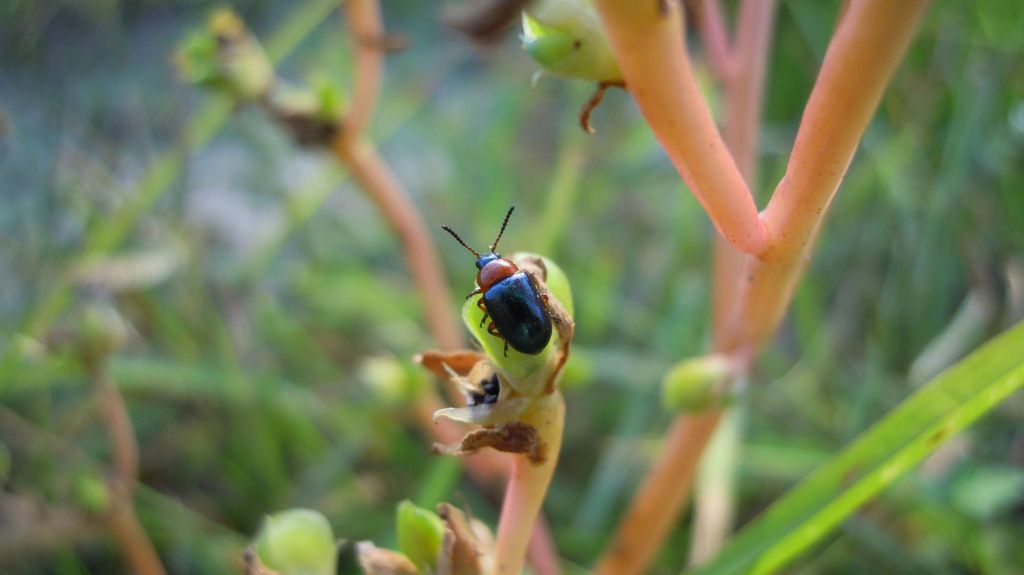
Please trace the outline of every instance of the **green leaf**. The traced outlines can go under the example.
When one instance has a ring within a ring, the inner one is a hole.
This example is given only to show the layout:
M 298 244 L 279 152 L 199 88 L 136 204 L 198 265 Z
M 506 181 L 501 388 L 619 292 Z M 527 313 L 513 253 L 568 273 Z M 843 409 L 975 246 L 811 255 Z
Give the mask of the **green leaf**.
M 856 439 L 843 451 L 827 461 L 747 527 L 712 561 L 696 571 L 710 574 L 747 573 L 764 574 L 778 571 L 825 536 L 862 505 L 894 482 L 947 440 L 977 420 L 1024 385 L 1024 322 L 999 336 L 935 378 Z
M 429 510 L 421 508 L 407 500 L 398 504 L 397 511 L 397 537 L 400 551 L 404 554 L 423 572 L 429 572 L 436 568 L 445 531 L 444 523 L 438 515 Z

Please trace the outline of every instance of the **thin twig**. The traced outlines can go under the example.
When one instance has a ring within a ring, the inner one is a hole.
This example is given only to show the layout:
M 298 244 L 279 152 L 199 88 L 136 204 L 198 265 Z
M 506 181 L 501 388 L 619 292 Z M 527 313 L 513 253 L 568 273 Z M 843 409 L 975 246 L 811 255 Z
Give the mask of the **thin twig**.
M 355 84 L 353 90 L 352 103 L 345 120 L 344 130 L 352 141 L 362 137 L 370 124 L 378 102 L 382 79 L 383 51 L 365 39 L 385 38 L 379 4 L 377 0 L 347 0 L 342 3 L 352 30 Z
M 729 34 L 718 0 L 699 0 L 692 3 L 697 21 L 696 26 L 702 40 L 711 70 L 720 81 L 726 82 L 736 76 L 735 53 L 731 45 Z M 742 39 L 742 34 L 737 36 Z
M 138 472 L 138 448 L 124 399 L 117 387 L 110 377 L 104 364 L 93 367 L 95 392 L 112 450 L 114 476 L 111 481 L 109 489 L 112 499 L 107 518 L 108 525 L 117 540 L 132 570 L 140 575 L 163 575 L 165 570 L 153 545 L 137 517 L 134 506 L 134 490 Z

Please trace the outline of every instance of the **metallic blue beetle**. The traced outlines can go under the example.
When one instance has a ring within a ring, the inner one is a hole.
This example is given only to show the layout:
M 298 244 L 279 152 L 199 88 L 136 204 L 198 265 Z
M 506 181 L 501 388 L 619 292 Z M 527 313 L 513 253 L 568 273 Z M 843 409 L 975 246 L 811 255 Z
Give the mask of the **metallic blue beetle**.
M 478 270 L 476 281 L 478 286 L 466 298 L 483 294 L 476 304 L 485 312 L 480 326 L 490 318 L 487 328 L 488 333 L 504 340 L 506 356 L 509 346 L 522 353 L 534 355 L 540 353 L 549 342 L 552 332 L 552 323 L 541 297 L 528 274 L 521 270 L 511 261 L 502 257 L 495 250 L 514 209 L 514 204 L 507 212 L 499 234 L 487 253 L 482 255 L 470 247 L 449 226 L 441 226 L 477 258 L 476 263 Z

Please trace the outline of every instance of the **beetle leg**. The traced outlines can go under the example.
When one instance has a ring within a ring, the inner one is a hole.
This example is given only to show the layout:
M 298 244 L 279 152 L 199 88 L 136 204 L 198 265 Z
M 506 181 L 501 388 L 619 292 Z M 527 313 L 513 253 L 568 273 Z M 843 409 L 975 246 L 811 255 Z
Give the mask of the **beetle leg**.
M 482 297 L 477 301 L 477 307 L 486 313 L 487 313 L 487 309 L 484 303 L 484 301 Z
M 481 287 L 477 287 L 467 295 L 465 299 L 468 299 L 474 296 L 482 293 Z
M 508 358 L 508 353 L 509 345 L 507 340 L 505 340 L 504 345 L 504 352 L 503 350 L 504 357 Z
M 498 330 L 495 324 L 492 321 L 487 327 L 487 332 L 491 335 L 504 339 L 500 332 Z
M 482 328 L 489 318 L 489 315 L 485 310 L 484 315 L 480 321 L 479 326 L 480 327 Z

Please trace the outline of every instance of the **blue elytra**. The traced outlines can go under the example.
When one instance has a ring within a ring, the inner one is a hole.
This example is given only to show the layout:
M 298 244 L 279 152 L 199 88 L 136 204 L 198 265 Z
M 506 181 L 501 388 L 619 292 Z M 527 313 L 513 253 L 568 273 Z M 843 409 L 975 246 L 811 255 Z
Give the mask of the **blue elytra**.
M 448 226 L 441 226 L 477 258 L 476 265 L 479 271 L 476 282 L 478 287 L 467 296 L 482 295 L 477 304 L 485 313 L 481 325 L 490 318 L 487 328 L 489 333 L 504 340 L 506 355 L 508 346 L 524 354 L 538 355 L 547 345 L 552 333 L 552 324 L 550 316 L 541 297 L 528 274 L 522 271 L 511 261 L 502 257 L 495 250 L 514 209 L 514 204 L 507 212 L 499 234 L 487 253 L 482 255 L 471 248 Z

